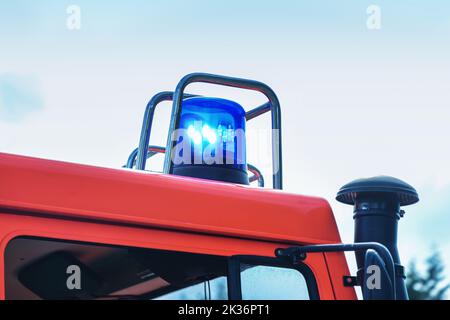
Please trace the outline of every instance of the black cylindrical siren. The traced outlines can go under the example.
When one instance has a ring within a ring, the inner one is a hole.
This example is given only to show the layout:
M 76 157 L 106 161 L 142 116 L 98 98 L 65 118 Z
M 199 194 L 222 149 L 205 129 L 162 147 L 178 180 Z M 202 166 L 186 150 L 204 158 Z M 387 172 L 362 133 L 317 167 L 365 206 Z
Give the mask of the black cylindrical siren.
M 406 290 L 404 269 L 400 262 L 397 244 L 398 221 L 403 217 L 404 213 L 401 207 L 417 203 L 419 199 L 417 192 L 412 186 L 401 180 L 387 176 L 381 176 L 365 179 L 359 179 L 351 182 L 343 186 L 339 191 L 337 195 L 336 200 L 342 203 L 354 206 L 354 219 L 355 223 L 354 242 L 377 242 L 382 244 L 388 248 L 394 260 L 396 271 L 396 293 L 397 299 L 401 300 L 408 299 L 408 295 Z M 359 276 L 363 272 L 365 256 L 363 252 L 356 252 L 356 258 Z

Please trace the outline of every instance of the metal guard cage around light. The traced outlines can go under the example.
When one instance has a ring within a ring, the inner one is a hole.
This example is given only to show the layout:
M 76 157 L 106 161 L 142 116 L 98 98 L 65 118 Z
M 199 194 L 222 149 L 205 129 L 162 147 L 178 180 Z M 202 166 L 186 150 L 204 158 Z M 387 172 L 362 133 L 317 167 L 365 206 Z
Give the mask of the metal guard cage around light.
M 247 171 L 246 154 L 245 129 L 246 123 L 245 112 L 242 106 L 235 102 L 225 99 L 201 97 L 183 99 L 179 126 L 176 133 L 176 145 L 174 151 L 174 160 L 173 174 L 177 175 L 244 184 L 249 184 Z

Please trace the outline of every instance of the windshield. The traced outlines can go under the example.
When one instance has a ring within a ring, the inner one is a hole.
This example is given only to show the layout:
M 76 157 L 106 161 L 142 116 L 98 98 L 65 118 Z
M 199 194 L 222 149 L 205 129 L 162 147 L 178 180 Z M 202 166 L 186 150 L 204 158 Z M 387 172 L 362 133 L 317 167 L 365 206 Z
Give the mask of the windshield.
M 10 241 L 5 251 L 5 284 L 6 298 L 15 300 L 30 299 L 141 299 L 227 299 L 226 272 L 226 257 L 172 251 L 114 246 L 49 239 L 26 237 L 19 237 Z

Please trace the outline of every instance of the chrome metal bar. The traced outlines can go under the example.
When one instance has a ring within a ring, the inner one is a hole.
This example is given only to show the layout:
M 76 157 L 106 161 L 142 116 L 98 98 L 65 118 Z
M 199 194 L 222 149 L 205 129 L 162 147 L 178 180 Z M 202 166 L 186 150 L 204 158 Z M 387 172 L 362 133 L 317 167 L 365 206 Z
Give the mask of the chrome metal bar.
M 148 103 L 145 111 L 143 123 L 140 138 L 139 146 L 137 154 L 137 158 L 136 167 L 139 170 L 145 170 L 145 168 L 147 157 L 148 147 L 150 139 L 152 125 L 154 114 L 155 109 L 157 105 L 164 101 L 172 101 L 173 97 L 173 92 L 165 91 L 166 92 L 161 92 L 152 97 Z M 184 98 L 195 97 L 195 95 L 183 94 L 182 97 Z M 170 130 L 169 135 L 170 137 Z
M 392 296 L 395 301 L 396 299 L 395 266 L 393 258 L 390 252 L 387 247 L 380 243 L 376 242 L 358 242 L 360 243 L 346 244 L 331 244 L 317 245 L 301 246 L 291 247 L 284 249 L 280 248 L 275 250 L 275 255 L 278 257 L 291 257 L 302 254 L 309 253 L 335 252 L 360 251 L 365 250 L 372 249 L 378 253 L 384 261 L 392 283 Z
M 262 174 L 259 169 L 254 166 L 250 164 L 247 164 L 248 170 L 249 171 L 253 174 L 253 176 L 249 178 L 249 182 L 258 181 L 258 186 L 260 187 L 264 187 L 264 178 Z
M 136 159 L 137 153 L 138 155 L 138 148 L 135 148 L 130 154 L 127 161 L 126 165 L 123 167 L 131 169 L 134 167 Z
M 257 81 L 210 74 L 202 73 L 192 73 L 182 78 L 178 84 L 173 97 L 173 104 L 167 144 L 168 151 L 166 153 L 164 164 L 164 173 L 171 174 L 173 169 L 172 160 L 172 151 L 176 143 L 172 137 L 175 130 L 179 125 L 181 110 L 181 106 L 185 90 L 188 85 L 197 82 L 221 85 L 225 86 L 257 91 L 262 93 L 268 98 L 272 115 L 272 149 L 273 171 L 273 189 L 282 189 L 282 150 L 281 119 L 281 114 L 280 105 L 277 97 L 273 90 L 265 84 Z M 261 108 L 258 112 L 250 113 L 250 119 L 260 114 L 264 113 L 265 108 Z
M 257 117 L 270 111 L 271 111 L 271 105 L 270 103 L 266 103 L 262 105 L 251 110 L 247 112 L 246 113 L 246 120 L 248 121 Z
M 164 154 L 166 149 L 164 147 L 156 146 L 149 146 L 147 150 L 147 159 L 148 159 L 155 155 L 160 153 Z M 132 151 L 128 159 L 127 164 L 123 167 L 132 169 L 136 164 L 136 160 L 139 148 L 136 148 L 136 149 Z

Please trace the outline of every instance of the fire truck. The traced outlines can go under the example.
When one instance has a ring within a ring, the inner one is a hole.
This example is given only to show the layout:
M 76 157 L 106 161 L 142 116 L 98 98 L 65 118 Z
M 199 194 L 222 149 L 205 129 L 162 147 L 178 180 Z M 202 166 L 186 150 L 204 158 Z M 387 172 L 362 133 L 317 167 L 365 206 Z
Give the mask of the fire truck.
M 181 79 L 174 92 L 162 92 L 155 95 L 146 107 L 139 145 L 130 155 L 124 168 L 113 169 L 0 153 L 0 299 L 15 300 L 167 299 L 214 300 L 294 300 L 385 299 L 408 299 L 405 283 L 405 273 L 400 261 L 397 245 L 398 221 L 405 215 L 402 207 L 419 202 L 418 194 L 412 186 L 396 178 L 384 176 L 355 180 L 342 187 L 337 194 L 337 201 L 353 206 L 354 243 L 342 243 L 331 207 L 325 199 L 283 192 L 282 140 L 280 103 L 274 91 L 267 85 L 258 81 L 194 72 Z M 252 119 L 270 112 L 272 131 L 272 166 L 271 189 L 266 185 L 267 179 L 256 166 L 247 163 L 245 132 Z M 267 103 L 247 111 L 235 101 L 185 93 L 191 83 L 204 83 L 256 91 L 265 96 Z M 172 101 L 172 110 L 166 147 L 149 145 L 154 113 L 162 101 Z M 164 172 L 151 172 L 146 169 L 147 160 L 158 154 L 164 155 Z M 358 271 L 354 275 L 350 273 L 344 252 L 354 252 Z

